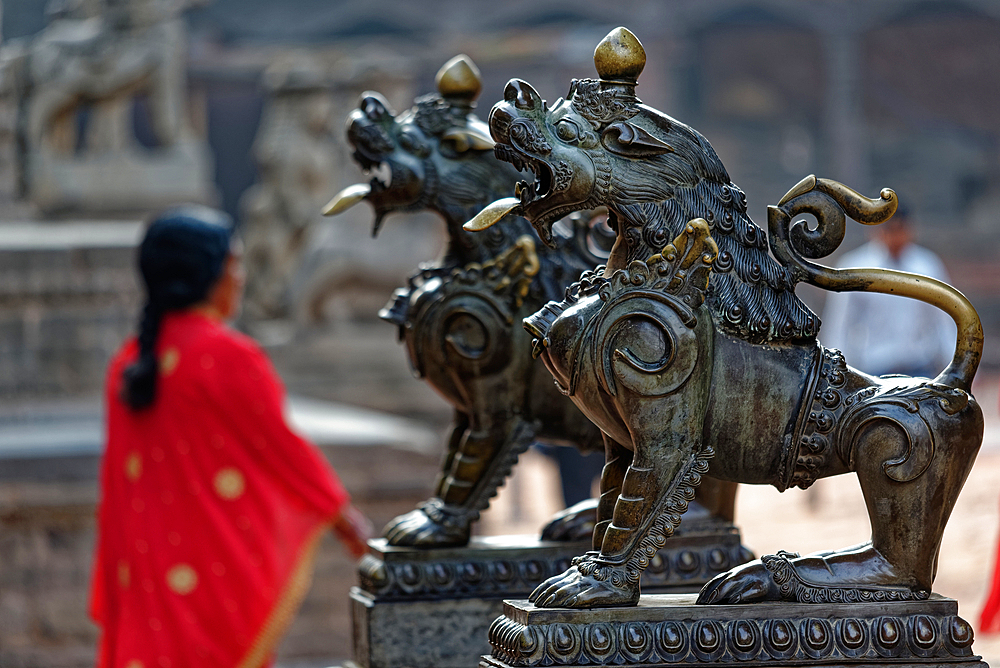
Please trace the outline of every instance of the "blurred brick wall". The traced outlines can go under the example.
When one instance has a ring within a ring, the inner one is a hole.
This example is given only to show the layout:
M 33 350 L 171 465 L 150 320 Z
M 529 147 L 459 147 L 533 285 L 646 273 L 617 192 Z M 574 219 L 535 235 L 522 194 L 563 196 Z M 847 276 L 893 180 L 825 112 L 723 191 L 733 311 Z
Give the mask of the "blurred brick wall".
M 36 225 L 28 229 L 0 227 L 0 399 L 74 395 L 97 392 L 100 388 L 108 360 L 125 336 L 135 328 L 141 295 L 134 265 L 134 246 L 121 244 L 123 238 L 137 237 L 138 223 L 121 223 L 112 244 L 90 239 L 57 241 L 59 235 L 70 236 L 62 225 L 54 222 L 48 231 Z M 85 233 L 86 223 L 79 223 L 74 228 Z

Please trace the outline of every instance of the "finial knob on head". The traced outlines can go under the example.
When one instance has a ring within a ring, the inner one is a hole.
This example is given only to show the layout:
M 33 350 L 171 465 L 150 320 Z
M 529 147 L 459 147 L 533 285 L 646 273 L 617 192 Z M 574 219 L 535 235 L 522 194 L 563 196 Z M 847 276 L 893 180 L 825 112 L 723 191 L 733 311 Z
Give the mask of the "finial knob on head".
M 601 80 L 610 83 L 624 83 L 635 84 L 645 65 L 646 59 L 646 54 L 638 38 L 626 28 L 618 27 L 609 33 L 597 46 L 594 53 L 594 63 Z
M 465 54 L 459 54 L 445 63 L 436 75 L 436 82 L 438 90 L 442 97 L 457 101 L 463 101 L 470 104 L 479 96 L 482 88 L 481 76 L 477 67 L 471 59 Z

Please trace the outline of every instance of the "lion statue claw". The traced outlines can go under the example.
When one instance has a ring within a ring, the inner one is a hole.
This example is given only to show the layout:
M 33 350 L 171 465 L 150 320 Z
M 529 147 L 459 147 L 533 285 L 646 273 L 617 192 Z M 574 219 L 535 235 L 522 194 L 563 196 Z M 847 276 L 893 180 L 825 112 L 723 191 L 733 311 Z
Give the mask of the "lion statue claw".
M 639 589 L 638 582 L 617 584 L 611 581 L 598 579 L 593 573 L 587 574 L 581 571 L 580 565 L 574 565 L 568 571 L 547 580 L 538 586 L 529 597 L 529 601 L 540 607 L 579 607 L 584 608 L 607 607 L 617 607 L 635 605 L 639 598 Z
M 390 545 L 399 546 L 429 548 L 462 546 L 468 542 L 470 529 L 468 522 L 451 520 L 440 508 L 431 508 L 429 500 L 419 507 L 392 520 L 383 531 L 384 537 L 388 540 Z

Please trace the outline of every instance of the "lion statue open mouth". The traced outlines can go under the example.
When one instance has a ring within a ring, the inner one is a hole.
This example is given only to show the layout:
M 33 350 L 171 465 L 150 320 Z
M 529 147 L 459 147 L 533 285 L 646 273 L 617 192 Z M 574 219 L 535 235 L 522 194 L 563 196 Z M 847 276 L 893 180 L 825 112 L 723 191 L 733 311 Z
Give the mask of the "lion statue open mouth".
M 573 80 L 568 96 L 548 106 L 526 81 L 512 80 L 488 117 L 497 157 L 532 169 L 536 181 L 485 207 L 465 228 L 482 231 L 510 212 L 526 217 L 546 243 L 552 240 L 552 222 L 571 212 L 606 205 L 617 239 L 606 266 L 584 275 L 567 293 L 525 320 L 535 349 L 561 388 L 609 438 L 602 495 L 594 541 L 598 549 L 580 556 L 569 570 L 540 585 L 530 598 L 539 607 L 592 607 L 628 605 L 638 602 L 640 574 L 680 524 L 684 510 L 706 474 L 727 481 L 805 488 L 820 477 L 856 472 L 868 506 L 873 532 L 869 544 L 802 557 L 788 552 L 763 557 L 716 577 L 703 588 L 698 603 L 721 604 L 781 599 L 816 603 L 910 600 L 928 598 L 944 526 L 982 442 L 983 417 L 969 390 L 982 353 L 982 329 L 974 308 L 956 289 L 929 278 L 876 269 L 833 270 L 811 262 L 834 251 L 843 239 L 846 215 L 868 225 L 891 217 L 898 203 L 891 189 L 871 200 L 836 182 L 808 176 L 768 211 L 769 234 L 749 220 L 744 193 L 734 184 L 708 141 L 693 129 L 641 103 L 634 92 L 646 55 L 633 33 L 621 27 L 607 36 L 594 51 L 599 79 Z M 798 281 L 830 290 L 869 290 L 917 298 L 942 308 L 957 322 L 959 335 L 952 363 L 933 380 L 893 376 L 877 378 L 848 367 L 841 353 L 818 344 L 819 320 L 794 293 Z M 818 228 L 791 220 L 802 211 L 816 216 Z

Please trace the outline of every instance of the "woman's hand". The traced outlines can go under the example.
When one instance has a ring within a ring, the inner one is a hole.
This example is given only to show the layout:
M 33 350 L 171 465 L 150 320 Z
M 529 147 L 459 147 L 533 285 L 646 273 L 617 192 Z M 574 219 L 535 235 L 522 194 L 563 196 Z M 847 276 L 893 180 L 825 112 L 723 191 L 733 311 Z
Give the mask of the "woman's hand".
M 367 551 L 367 541 L 373 536 L 374 530 L 372 523 L 353 505 L 348 505 L 343 511 L 333 526 L 334 533 L 344 546 L 347 551 L 356 559 L 360 559 Z

